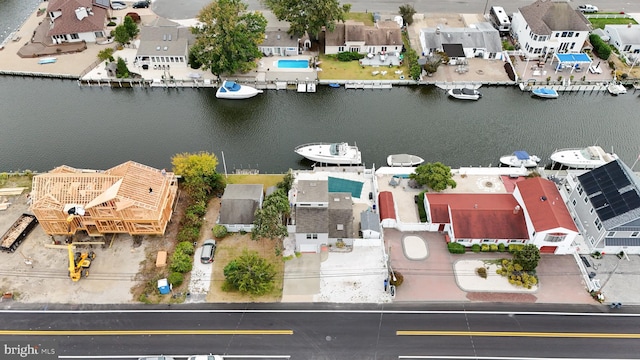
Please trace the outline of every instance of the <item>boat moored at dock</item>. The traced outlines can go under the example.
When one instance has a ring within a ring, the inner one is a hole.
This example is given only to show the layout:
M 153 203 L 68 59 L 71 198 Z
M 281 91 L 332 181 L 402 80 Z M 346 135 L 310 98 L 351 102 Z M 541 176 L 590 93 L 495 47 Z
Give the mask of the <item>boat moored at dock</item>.
M 513 167 L 520 167 L 531 168 L 537 166 L 541 159 L 537 156 L 528 154 L 528 152 L 521 150 L 519 150 L 510 155 L 507 155 L 500 157 L 500 162 L 505 165 Z
M 554 89 L 550 88 L 546 88 L 542 87 L 542 88 L 533 89 L 532 92 L 533 95 L 541 98 L 550 99 L 554 99 L 559 97 L 559 96 L 558 92 Z
M 482 95 L 478 90 L 470 88 L 456 88 L 448 90 L 448 94 L 449 96 L 457 99 L 464 100 L 479 100 L 482 96 Z
M 294 149 L 296 153 L 312 161 L 320 163 L 344 165 L 357 165 L 361 164 L 361 154 L 356 145 L 350 145 L 344 142 L 340 143 L 330 143 L 321 142 L 317 143 L 311 143 L 300 145 Z
M 395 167 L 410 167 L 419 165 L 423 163 L 424 159 L 420 157 L 415 155 L 405 154 L 394 154 L 387 157 L 387 162 L 388 166 Z
M 256 96 L 264 91 L 245 85 L 241 85 L 235 82 L 231 81 L 225 80 L 222 84 L 218 89 L 216 93 L 216 97 L 222 99 L 247 99 Z
M 576 148 L 556 150 L 550 157 L 553 162 L 570 168 L 583 169 L 592 169 L 600 166 L 619 158 L 615 153 L 607 153 L 599 146 L 590 146 L 585 148 Z

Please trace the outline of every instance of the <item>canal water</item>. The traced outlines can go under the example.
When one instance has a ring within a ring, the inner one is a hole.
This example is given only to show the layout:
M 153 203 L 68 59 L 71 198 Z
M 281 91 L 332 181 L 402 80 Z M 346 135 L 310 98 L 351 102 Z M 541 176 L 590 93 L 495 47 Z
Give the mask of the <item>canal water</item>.
M 75 81 L 13 77 L 0 77 L 0 98 L 3 104 L 0 114 L 0 171 L 32 170 L 45 171 L 63 164 L 81 168 L 104 169 L 128 160 L 133 160 L 159 168 L 169 168 L 172 155 L 183 152 L 212 151 L 221 159 L 223 151 L 228 170 L 256 168 L 263 172 L 285 172 L 290 168 L 309 168 L 312 164 L 301 159 L 292 149 L 299 144 L 321 141 L 358 143 L 366 166 L 383 166 L 388 154 L 405 153 L 419 155 L 429 162 L 440 161 L 453 167 L 498 165 L 500 156 L 522 148 L 546 160 L 556 148 L 589 146 L 596 143 L 609 151 L 613 149 L 630 166 L 640 154 L 639 134 L 638 95 L 632 92 L 616 97 L 603 93 L 564 93 L 556 100 L 540 100 L 513 87 L 482 87 L 483 98 L 476 102 L 462 102 L 448 98 L 443 90 L 432 87 L 397 87 L 390 90 L 350 90 L 319 87 L 317 93 L 298 93 L 291 91 L 268 91 L 252 99 L 240 101 L 216 99 L 213 89 L 116 89 L 93 87 L 79 87 Z

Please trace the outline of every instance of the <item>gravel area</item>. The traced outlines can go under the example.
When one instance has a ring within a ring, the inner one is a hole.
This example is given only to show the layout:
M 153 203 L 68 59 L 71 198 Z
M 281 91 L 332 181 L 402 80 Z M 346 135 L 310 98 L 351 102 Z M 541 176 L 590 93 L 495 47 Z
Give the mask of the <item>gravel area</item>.
M 391 302 L 391 297 L 384 289 L 384 280 L 387 275 L 384 258 L 380 247 L 357 247 L 348 253 L 330 252 L 328 258 L 321 263 L 320 276 L 320 293 L 314 296 L 314 302 L 355 303 L 382 303 Z
M 486 264 L 481 260 L 459 260 L 453 265 L 457 283 L 462 290 L 472 292 L 497 292 L 520 293 L 535 293 L 538 289 L 537 285 L 531 289 L 526 289 L 521 287 L 517 287 L 509 283 L 506 277 L 496 274 L 497 265 L 493 264 Z M 475 269 L 481 267 L 487 267 L 487 279 L 482 278 L 476 274 Z

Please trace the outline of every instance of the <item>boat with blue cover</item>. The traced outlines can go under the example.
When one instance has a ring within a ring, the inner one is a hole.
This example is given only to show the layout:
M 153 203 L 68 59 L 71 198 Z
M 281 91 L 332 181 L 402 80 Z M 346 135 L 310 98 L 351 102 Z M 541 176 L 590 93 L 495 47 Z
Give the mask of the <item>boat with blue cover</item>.
M 241 85 L 233 81 L 225 80 L 222 84 L 218 89 L 216 93 L 216 97 L 222 99 L 245 99 L 253 97 L 263 92 L 263 91 L 254 88 L 246 85 Z
M 538 97 L 552 99 L 560 97 L 558 93 L 555 89 L 542 87 L 543 88 L 532 89 L 532 94 Z
M 537 156 L 528 154 L 528 152 L 523 150 L 515 151 L 510 155 L 507 155 L 500 157 L 500 162 L 505 165 L 515 167 L 520 167 L 531 168 L 537 166 L 541 159 Z

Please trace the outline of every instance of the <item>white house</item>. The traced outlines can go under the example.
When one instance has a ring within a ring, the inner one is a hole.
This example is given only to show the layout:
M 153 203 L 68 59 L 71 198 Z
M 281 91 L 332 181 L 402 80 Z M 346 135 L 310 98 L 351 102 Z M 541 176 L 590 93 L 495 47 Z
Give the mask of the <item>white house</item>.
M 528 242 L 536 245 L 542 253 L 568 254 L 573 253 L 575 249 L 572 245 L 578 233 L 576 226 L 554 182 L 537 177 L 518 182 L 513 194 L 524 212 L 529 236 Z
M 457 28 L 440 25 L 435 28 L 429 28 L 421 29 L 419 36 L 423 55 L 426 56 L 432 55 L 435 51 L 444 51 L 451 58 L 463 57 L 470 58 L 477 58 L 492 59 L 500 57 L 502 50 L 502 46 L 499 32 L 488 22 L 474 24 L 469 27 Z M 454 48 L 462 49 L 457 52 L 452 52 L 448 49 Z
M 157 18 L 149 25 L 140 27 L 140 42 L 136 53 L 135 62 L 136 65 L 145 69 L 161 66 L 169 69 L 187 68 L 188 64 L 188 53 L 189 45 L 193 43 L 194 37 L 189 28 L 163 18 Z
M 609 43 L 617 48 L 621 53 L 630 54 L 636 54 L 640 53 L 640 25 L 635 25 L 630 24 L 626 25 L 605 25 L 604 31 L 609 37 Z
M 336 23 L 334 31 L 325 33 L 325 54 L 335 54 L 346 51 L 362 53 L 376 54 L 382 52 L 398 52 L 402 50 L 403 44 L 400 24 L 394 21 L 377 21 L 375 26 L 366 26 L 361 22 L 348 20 L 344 23 Z
M 294 36 L 287 33 L 290 27 L 289 23 L 285 21 L 279 21 L 272 12 L 268 11 L 261 12 L 268 22 L 265 31 L 265 35 L 262 43 L 258 45 L 259 50 L 262 52 L 264 56 L 287 56 L 298 55 L 299 43 L 300 41 L 297 36 Z
M 554 53 L 574 53 L 581 52 L 583 46 L 587 40 L 591 29 L 590 23 L 582 13 L 572 8 L 568 2 L 559 0 L 538 0 L 532 4 L 521 8 L 513 14 L 512 23 L 512 34 L 516 40 L 521 50 L 527 58 L 533 59 L 544 58 Z
M 561 190 L 566 193 L 567 205 L 591 251 L 599 251 L 603 253 L 618 253 L 622 251 L 631 254 L 640 254 L 640 181 L 630 168 L 617 158 L 613 161 L 580 175 L 571 174 L 565 179 Z
M 48 18 L 50 25 L 47 35 L 50 36 L 54 44 L 77 42 L 82 42 L 95 43 L 98 39 L 105 38 L 105 27 L 107 19 L 107 10 L 100 6 L 93 6 L 92 0 L 52 0 L 48 2 L 47 10 Z
M 263 189 L 263 185 L 257 184 L 228 184 L 221 199 L 221 206 L 217 223 L 225 226 L 229 232 L 237 232 L 244 231 L 249 232 L 253 230 L 256 210 L 260 209 L 264 198 Z
M 360 217 L 360 230 L 362 234 L 362 239 L 380 239 L 381 235 L 381 231 L 380 220 L 377 213 L 369 210 L 361 212 Z

